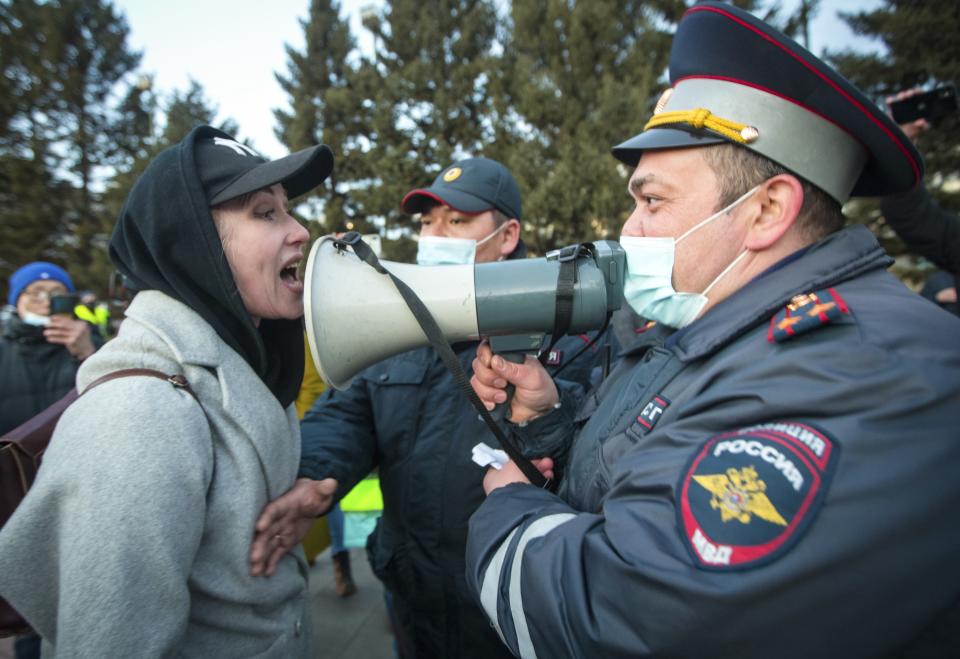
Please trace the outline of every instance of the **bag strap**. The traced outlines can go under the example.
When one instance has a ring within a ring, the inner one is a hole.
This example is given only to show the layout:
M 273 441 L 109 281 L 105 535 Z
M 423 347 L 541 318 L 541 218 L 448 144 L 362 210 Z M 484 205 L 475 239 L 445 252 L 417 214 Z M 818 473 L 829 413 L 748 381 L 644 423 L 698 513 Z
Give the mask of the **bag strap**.
M 81 396 L 76 389 L 71 389 L 64 397 L 15 428 L 5 433 L 0 438 L 0 444 L 8 443 L 17 445 L 19 449 L 31 456 L 36 457 L 44 451 L 60 418 L 67 408 Z M 199 403 L 198 398 L 183 375 L 169 375 L 156 370 L 141 368 L 119 370 L 105 375 L 92 382 L 84 391 L 84 393 L 101 384 L 120 377 L 141 376 L 155 377 L 166 381 L 190 394 Z
M 529 459 L 522 454 L 519 448 L 498 426 L 471 386 L 468 378 L 457 357 L 447 342 L 442 331 L 424 304 L 410 287 L 383 267 L 374 253 L 357 232 L 349 232 L 342 237 L 334 240 L 334 244 L 339 248 L 350 246 L 359 258 L 380 273 L 389 276 L 445 365 L 454 377 L 460 388 L 477 410 L 509 457 L 514 461 L 529 481 L 537 487 L 549 489 L 551 481 L 545 478 Z
M 199 403 L 199 399 L 190 386 L 184 375 L 180 374 L 170 375 L 153 369 L 139 368 L 131 368 L 129 369 L 123 369 L 109 373 L 95 380 L 84 390 L 84 394 L 99 385 L 111 380 L 123 377 L 142 376 L 153 377 L 167 381 L 175 387 L 183 390 L 194 398 Z

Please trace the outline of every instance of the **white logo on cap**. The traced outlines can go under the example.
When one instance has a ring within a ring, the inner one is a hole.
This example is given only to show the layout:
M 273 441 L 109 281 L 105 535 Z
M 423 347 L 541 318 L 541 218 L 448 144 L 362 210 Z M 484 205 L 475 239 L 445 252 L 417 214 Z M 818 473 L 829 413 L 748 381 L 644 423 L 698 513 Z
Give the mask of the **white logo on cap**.
M 258 153 L 248 146 L 238 142 L 232 139 L 228 139 L 214 136 L 213 141 L 215 145 L 224 146 L 232 149 L 239 155 L 251 155 L 256 157 L 260 157 Z

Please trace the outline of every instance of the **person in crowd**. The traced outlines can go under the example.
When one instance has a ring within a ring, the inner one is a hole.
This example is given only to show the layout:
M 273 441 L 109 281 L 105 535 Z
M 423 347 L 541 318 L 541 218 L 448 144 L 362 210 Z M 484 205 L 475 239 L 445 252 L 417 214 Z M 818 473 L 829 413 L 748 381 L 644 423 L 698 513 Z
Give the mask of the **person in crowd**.
M 105 303 L 99 302 L 95 293 L 89 290 L 84 290 L 79 295 L 79 302 L 73 311 L 76 317 L 86 321 L 95 327 L 102 337 L 107 338 L 109 330 L 110 314 L 108 306 Z
M 76 373 L 80 363 L 102 345 L 102 338 L 92 325 L 70 313 L 51 313 L 51 298 L 75 293 L 75 287 L 68 273 L 56 264 L 38 261 L 26 264 L 10 276 L 7 304 L 11 311 L 3 325 L 0 340 L 0 433 L 5 433 L 17 427 L 57 401 L 74 388 Z M 40 656 L 40 637 L 31 633 L 16 638 L 15 651 L 17 659 L 33 659 Z
M 512 462 L 483 480 L 488 497 L 471 519 L 467 546 L 467 584 L 505 642 L 518 657 L 794 657 L 957 656 L 959 652 L 960 535 L 949 521 L 960 507 L 960 441 L 960 346 L 944 339 L 960 334 L 960 320 L 936 309 L 886 271 L 891 261 L 865 226 L 846 226 L 841 207 L 850 195 L 885 195 L 912 189 L 922 180 L 922 160 L 907 138 L 865 95 L 802 47 L 745 11 L 717 2 L 691 6 L 677 27 L 669 67 L 672 86 L 641 133 L 614 148 L 614 155 L 633 170 L 627 186 L 635 205 L 621 232 L 627 260 L 624 295 L 639 316 L 657 321 L 622 357 L 608 379 L 576 408 L 561 404 L 553 381 L 535 364 L 508 364 L 482 346 L 474 363 L 473 387 L 489 407 L 506 400 L 503 385 L 515 384 L 510 417 L 516 442 L 573 441 L 558 495 L 531 486 Z M 544 455 L 537 468 L 550 475 L 562 463 Z
M 76 377 L 81 397 L 62 415 L 34 486 L 0 533 L 0 592 L 45 640 L 44 655 L 121 657 L 212 656 L 312 657 L 306 561 L 301 550 L 285 555 L 269 580 L 249 575 L 246 553 L 260 509 L 293 485 L 301 450 L 294 403 L 303 373 L 302 284 L 296 270 L 309 232 L 288 213 L 288 200 L 318 186 L 332 171 L 333 159 L 328 147 L 316 146 L 270 162 L 222 131 L 203 125 L 155 157 L 130 191 L 108 246 L 112 262 L 136 292 L 117 336 L 83 364 Z M 125 369 L 153 369 L 172 378 L 129 375 L 91 386 L 102 378 Z M 293 547 L 293 539 L 277 536 L 270 541 Z
M 346 391 L 327 390 L 302 421 L 303 449 L 296 487 L 266 508 L 258 524 L 258 535 L 252 550 L 254 573 L 270 572 L 279 552 L 270 555 L 269 538 L 277 533 L 297 536 L 335 500 L 340 498 L 377 466 L 384 499 L 384 512 L 366 545 L 373 571 L 385 584 L 392 611 L 398 652 L 401 657 L 506 657 L 510 655 L 475 604 L 469 600 L 464 579 L 464 553 L 468 518 L 481 502 L 483 469 L 472 461 L 471 448 L 479 442 L 497 443 L 433 348 L 420 348 L 390 358 L 360 373 Z M 401 202 L 403 211 L 420 216 L 420 236 L 416 261 L 421 265 L 484 263 L 525 257 L 527 251 L 520 237 L 521 195 L 513 175 L 499 162 L 485 158 L 468 158 L 444 168 L 430 187 L 410 191 Z M 571 362 L 588 343 L 581 337 L 569 337 L 558 343 L 551 368 L 563 367 L 564 387 L 580 390 L 586 384 L 602 350 L 596 344 Z M 467 342 L 453 346 L 465 370 L 469 368 L 477 343 Z
M 910 190 L 882 197 L 881 211 L 887 223 L 904 242 L 910 250 L 926 258 L 954 277 L 954 290 L 960 277 L 960 217 L 940 206 L 930 195 L 923 183 Z M 899 126 L 915 145 L 920 135 L 931 127 L 924 117 Z M 905 99 L 920 93 L 920 89 L 911 89 L 899 93 L 886 99 L 888 104 Z M 952 308 L 956 314 L 955 303 Z
M 37 414 L 67 394 L 74 386 L 77 369 L 102 343 L 92 326 L 68 313 L 51 314 L 50 298 L 76 292 L 68 272 L 55 264 L 37 261 L 24 265 L 12 274 L 9 281 L 8 304 L 15 310 L 5 323 L 0 341 L 0 434 L 11 430 Z

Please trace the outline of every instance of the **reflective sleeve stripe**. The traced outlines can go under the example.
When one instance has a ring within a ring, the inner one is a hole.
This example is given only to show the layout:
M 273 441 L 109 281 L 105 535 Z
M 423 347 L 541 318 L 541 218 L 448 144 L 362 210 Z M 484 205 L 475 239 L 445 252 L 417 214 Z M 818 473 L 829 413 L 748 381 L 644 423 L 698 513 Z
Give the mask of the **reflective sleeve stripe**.
M 532 523 L 522 534 L 515 551 L 512 561 L 509 594 L 510 608 L 513 619 L 518 649 L 521 659 L 536 659 L 536 653 L 531 640 L 523 606 L 521 587 L 521 567 L 523 555 L 526 546 L 530 541 L 545 535 L 562 524 L 576 516 L 570 513 L 560 513 L 541 518 Z M 509 538 L 504 544 L 509 544 Z
M 513 530 L 503 542 L 495 553 L 486 570 L 482 581 L 480 598 L 482 607 L 503 642 L 509 646 L 505 638 L 498 619 L 498 594 L 502 568 L 507 550 L 519 527 Z

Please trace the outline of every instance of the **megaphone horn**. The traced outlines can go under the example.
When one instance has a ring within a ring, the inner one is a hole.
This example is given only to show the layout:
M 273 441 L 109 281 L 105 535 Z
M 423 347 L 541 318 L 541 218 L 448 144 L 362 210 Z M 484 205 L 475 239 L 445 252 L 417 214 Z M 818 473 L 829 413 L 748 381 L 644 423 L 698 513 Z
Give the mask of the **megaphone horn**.
M 329 235 L 314 242 L 305 269 L 305 313 L 308 342 L 317 370 L 324 381 L 338 389 L 347 388 L 355 374 L 386 358 L 431 343 L 389 276 L 376 271 L 343 243 Z M 524 335 L 542 336 L 552 332 L 555 318 L 557 281 L 561 259 L 549 255 L 543 258 L 510 260 L 485 264 L 421 266 L 381 261 L 382 266 L 412 289 L 435 319 L 448 342 L 475 340 L 483 336 Z M 584 332 L 602 327 L 609 313 L 621 307 L 625 255 L 618 243 L 601 240 L 591 246 L 590 257 L 578 258 L 569 333 Z

